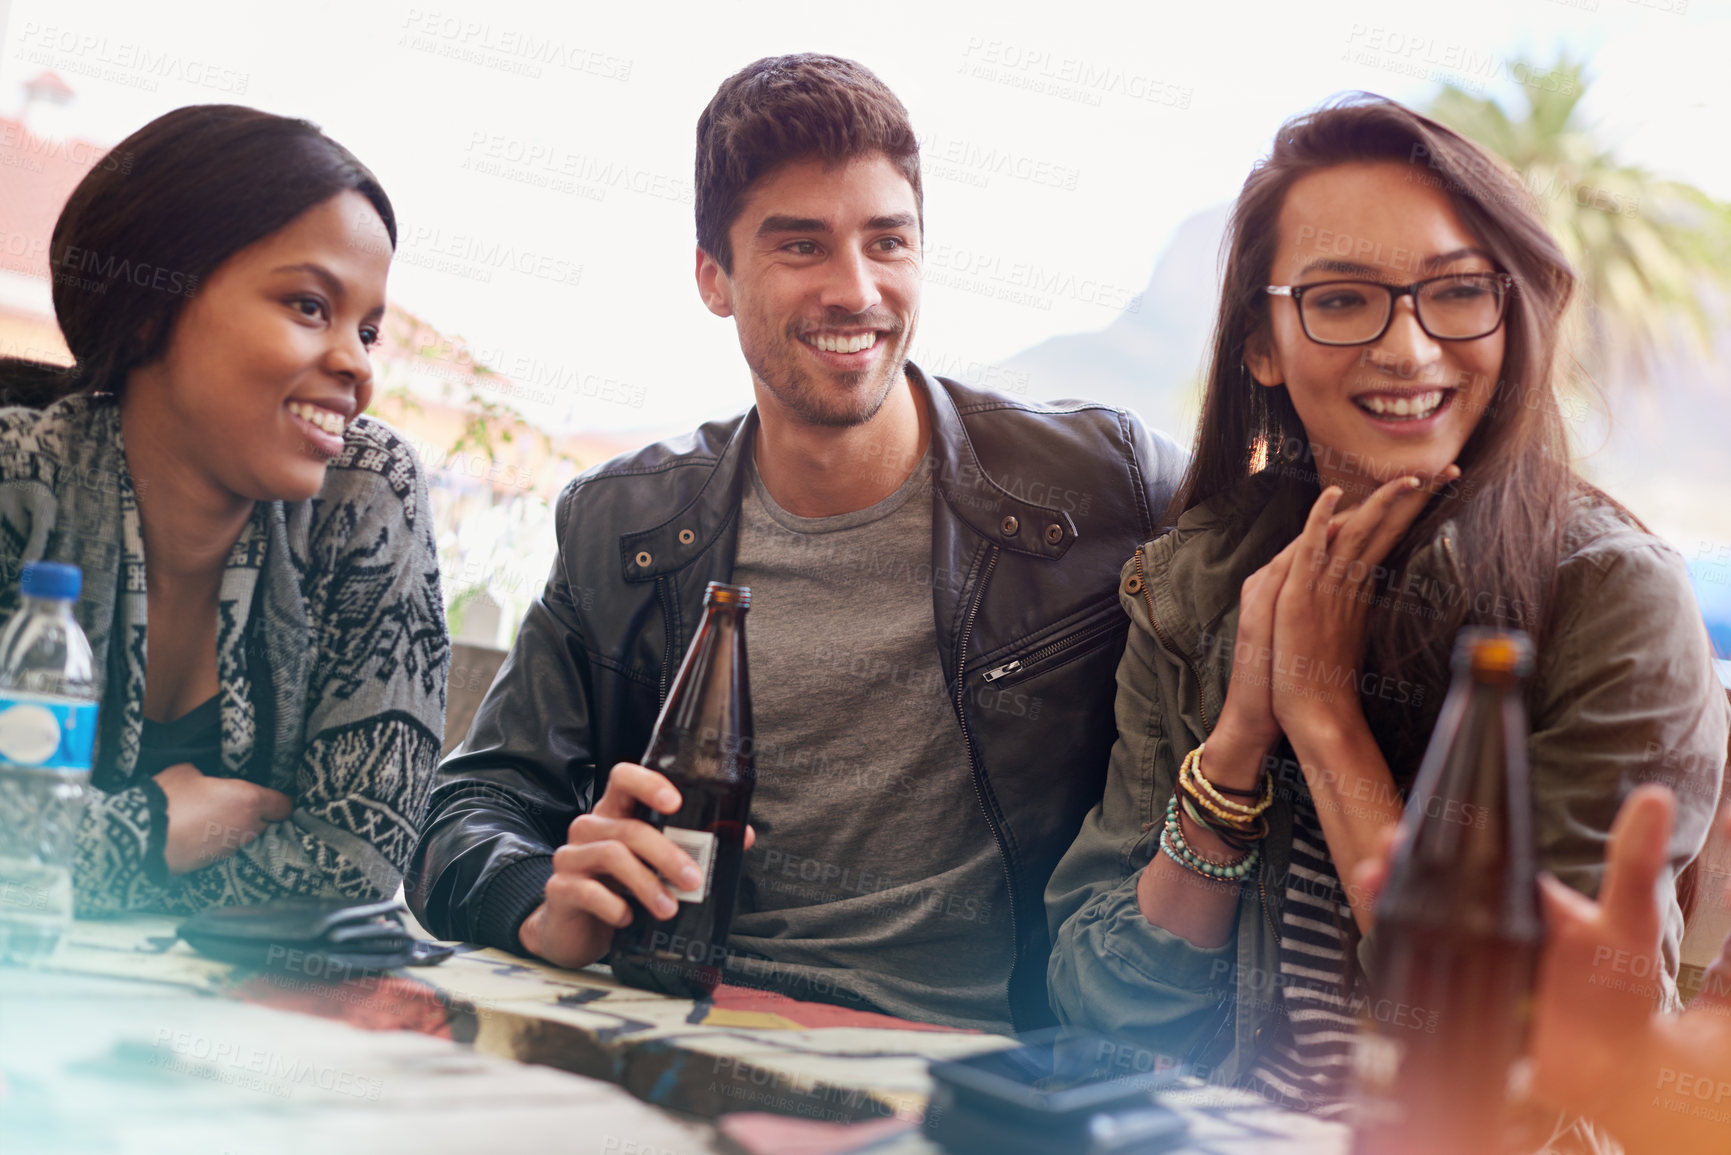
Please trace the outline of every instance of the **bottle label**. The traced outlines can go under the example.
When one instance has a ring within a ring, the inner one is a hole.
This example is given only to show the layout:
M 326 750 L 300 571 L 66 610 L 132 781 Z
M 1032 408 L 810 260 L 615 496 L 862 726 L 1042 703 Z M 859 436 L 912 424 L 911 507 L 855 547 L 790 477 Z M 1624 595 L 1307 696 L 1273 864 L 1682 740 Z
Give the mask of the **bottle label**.
M 693 859 L 703 879 L 698 887 L 687 890 L 668 885 L 669 892 L 680 902 L 699 903 L 705 901 L 709 893 L 713 872 L 717 839 L 715 833 L 668 826 L 662 831 L 670 840 Z
M 95 703 L 0 690 L 0 764 L 89 772 L 92 766 L 98 708 Z

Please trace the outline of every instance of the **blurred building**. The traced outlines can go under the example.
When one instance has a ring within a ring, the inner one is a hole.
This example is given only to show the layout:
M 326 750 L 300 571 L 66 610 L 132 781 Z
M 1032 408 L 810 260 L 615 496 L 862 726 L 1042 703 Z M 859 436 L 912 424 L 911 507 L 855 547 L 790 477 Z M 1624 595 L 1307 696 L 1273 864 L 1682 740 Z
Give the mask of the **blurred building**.
M 47 134 L 46 126 L 62 122 L 64 110 L 73 102 L 74 92 L 56 73 L 42 72 L 25 84 L 23 101 L 13 117 L 0 117 L 0 355 L 26 357 L 65 365 L 71 359 L 53 322 L 48 247 L 55 221 L 68 196 L 88 171 L 108 153 L 106 146 L 76 137 Z

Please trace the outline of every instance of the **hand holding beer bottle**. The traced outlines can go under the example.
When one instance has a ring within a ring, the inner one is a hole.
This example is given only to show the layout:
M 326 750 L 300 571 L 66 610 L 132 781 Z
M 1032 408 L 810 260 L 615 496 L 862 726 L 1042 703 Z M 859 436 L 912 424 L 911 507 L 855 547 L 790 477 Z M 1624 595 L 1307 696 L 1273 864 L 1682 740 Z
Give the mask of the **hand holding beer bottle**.
M 667 815 L 680 810 L 683 797 L 665 776 L 635 763 L 617 763 L 611 771 L 605 791 L 593 810 L 580 816 L 570 825 L 567 843 L 554 853 L 554 874 L 548 881 L 543 901 L 522 925 L 518 934 L 526 951 L 558 966 L 577 968 L 597 961 L 609 951 L 615 930 L 630 925 L 633 911 L 626 894 L 649 906 L 659 897 L 672 904 L 664 878 L 682 883 L 684 870 L 696 871 L 695 863 L 662 832 L 636 816 L 642 806 Z M 749 826 L 744 837 L 747 850 L 755 839 Z
M 567 843 L 554 853 L 554 872 L 546 885 L 543 901 L 522 924 L 518 935 L 526 951 L 557 965 L 576 968 L 598 961 L 614 946 L 616 932 L 631 927 L 639 909 L 662 921 L 678 917 L 682 905 L 669 888 L 688 894 L 705 883 L 706 873 L 677 842 L 681 813 L 701 801 L 688 782 L 675 783 L 662 769 L 678 775 L 676 760 L 655 757 L 671 709 L 703 680 L 686 676 L 705 637 L 716 638 L 707 613 L 673 685 L 644 760 L 661 763 L 660 770 L 633 763 L 616 763 L 594 808 L 571 822 Z M 727 854 L 733 875 L 726 888 L 729 913 L 740 860 L 756 839 L 753 829 L 744 824 L 742 843 Z M 663 831 L 656 816 L 674 819 L 674 838 Z M 712 582 L 706 605 L 721 591 L 738 590 Z
M 1661 967 L 1659 893 L 1667 866 L 1676 805 L 1668 788 L 1650 783 L 1635 787 L 1619 811 L 1606 852 L 1604 880 L 1595 902 L 1548 875 L 1539 876 L 1547 931 L 1535 996 L 1531 1046 L 1534 1100 L 1553 1109 L 1587 1116 L 1607 1127 L 1631 1155 L 1704 1155 L 1731 1150 L 1731 1123 L 1697 1098 L 1731 1085 L 1731 937 L 1705 975 L 1700 993 L 1681 1017 L 1657 1012 L 1654 984 L 1627 981 L 1630 973 Z M 1385 885 L 1399 833 L 1391 828 L 1379 854 L 1366 862 L 1353 881 L 1373 902 Z M 1731 839 L 1730 809 L 1721 819 L 1721 837 Z M 1722 900 L 1731 903 L 1731 885 Z
M 684 873 L 670 893 L 676 904 L 672 909 L 658 897 L 654 904 L 634 904 L 634 920 L 615 934 L 609 958 L 616 978 L 631 985 L 686 998 L 707 997 L 720 981 L 746 845 L 745 830 L 754 784 L 754 736 L 743 618 L 750 605 L 750 589 L 711 581 L 706 591 L 704 617 L 674 680 L 650 738 L 643 762 L 667 775 L 684 796 L 678 811 L 663 818 L 651 812 L 640 812 L 695 861 L 697 874 Z

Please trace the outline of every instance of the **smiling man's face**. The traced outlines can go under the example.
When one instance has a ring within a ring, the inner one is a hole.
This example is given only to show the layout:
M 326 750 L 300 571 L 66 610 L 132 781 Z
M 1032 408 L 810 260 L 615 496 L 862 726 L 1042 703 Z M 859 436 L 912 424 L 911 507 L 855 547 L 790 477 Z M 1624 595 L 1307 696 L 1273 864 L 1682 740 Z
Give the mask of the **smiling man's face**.
M 700 252 L 698 270 L 699 289 L 712 312 L 735 318 L 742 350 L 756 382 L 760 405 L 775 405 L 788 417 L 805 425 L 843 427 L 865 423 L 876 414 L 903 371 L 917 322 L 922 281 L 919 212 L 915 191 L 887 157 L 876 153 L 835 166 L 815 157 L 788 162 L 754 184 L 729 232 L 734 256 L 731 274 Z

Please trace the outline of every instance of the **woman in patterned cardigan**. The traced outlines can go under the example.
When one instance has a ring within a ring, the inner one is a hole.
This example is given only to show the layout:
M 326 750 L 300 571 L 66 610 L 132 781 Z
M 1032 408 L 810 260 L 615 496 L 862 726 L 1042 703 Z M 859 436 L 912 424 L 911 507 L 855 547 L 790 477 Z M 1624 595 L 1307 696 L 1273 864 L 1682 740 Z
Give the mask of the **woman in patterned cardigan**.
M 386 426 L 363 417 L 374 383 L 367 353 L 381 327 L 396 224 L 390 202 L 367 168 L 310 124 L 235 106 L 191 106 L 160 117 L 117 146 L 81 181 L 58 220 L 50 249 L 56 317 L 77 364 L 67 372 L 13 362 L 0 366 L 6 401 L 41 407 L 0 409 L 0 619 L 16 610 L 21 565 L 42 558 L 79 565 L 85 584 L 76 614 L 93 647 L 102 705 L 92 795 L 81 833 L 74 881 L 81 914 L 144 908 L 176 912 L 297 895 L 372 898 L 395 890 L 414 844 L 441 742 L 449 650 L 425 485 L 412 450 Z

